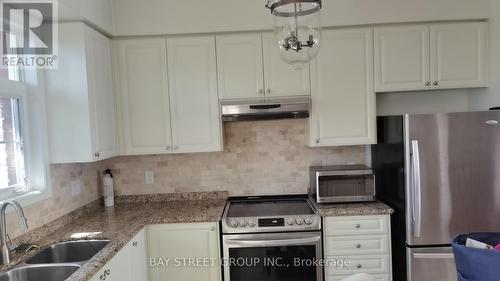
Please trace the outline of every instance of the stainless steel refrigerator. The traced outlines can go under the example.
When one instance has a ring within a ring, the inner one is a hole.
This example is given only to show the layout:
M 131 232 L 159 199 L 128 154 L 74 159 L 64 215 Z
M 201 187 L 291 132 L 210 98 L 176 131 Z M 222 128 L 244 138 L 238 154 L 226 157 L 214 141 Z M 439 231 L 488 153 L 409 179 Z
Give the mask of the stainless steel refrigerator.
M 494 231 L 500 232 L 500 111 L 379 117 L 377 121 L 378 131 L 378 144 L 372 146 L 372 161 L 376 176 L 377 197 L 395 210 L 392 220 L 393 274 L 395 281 L 457 281 L 453 256 L 450 244 L 453 237 L 458 234 L 471 232 Z

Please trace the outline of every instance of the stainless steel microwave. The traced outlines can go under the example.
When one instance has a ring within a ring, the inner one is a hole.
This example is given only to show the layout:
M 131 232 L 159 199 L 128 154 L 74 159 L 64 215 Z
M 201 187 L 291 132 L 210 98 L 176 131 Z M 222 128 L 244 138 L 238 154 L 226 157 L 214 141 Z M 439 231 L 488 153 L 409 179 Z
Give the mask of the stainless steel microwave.
M 365 166 L 361 165 L 339 165 L 337 166 L 314 166 L 310 167 L 310 179 L 309 196 L 319 203 L 361 202 L 371 201 L 375 201 L 375 176 L 372 170 Z

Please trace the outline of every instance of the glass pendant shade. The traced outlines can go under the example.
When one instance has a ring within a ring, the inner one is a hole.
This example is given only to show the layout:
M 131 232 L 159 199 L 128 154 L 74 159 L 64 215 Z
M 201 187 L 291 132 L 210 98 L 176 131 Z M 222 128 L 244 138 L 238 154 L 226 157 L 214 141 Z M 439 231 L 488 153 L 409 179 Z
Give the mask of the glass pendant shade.
M 320 14 L 321 6 L 321 0 L 269 0 L 266 6 L 270 9 L 274 19 L 274 34 L 276 42 L 276 47 L 280 49 L 281 57 L 285 62 L 300 67 L 307 63 L 312 59 L 317 56 L 320 48 L 321 38 L 321 18 Z

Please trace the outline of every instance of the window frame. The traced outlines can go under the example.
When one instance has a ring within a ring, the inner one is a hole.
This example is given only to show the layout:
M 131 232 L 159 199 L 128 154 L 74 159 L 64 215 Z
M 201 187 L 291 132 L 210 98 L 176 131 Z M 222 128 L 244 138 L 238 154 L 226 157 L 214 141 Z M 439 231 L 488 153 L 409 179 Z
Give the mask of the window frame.
M 0 201 L 16 199 L 20 197 L 23 197 L 33 192 L 32 188 L 29 183 L 30 183 L 31 172 L 29 168 L 28 162 L 30 158 L 28 149 L 30 142 L 29 129 L 29 120 L 26 108 L 28 107 L 27 88 L 25 84 L 19 81 L 5 80 L 0 80 L 0 97 L 11 98 L 16 98 L 19 102 L 19 118 L 20 130 L 23 152 L 23 160 L 25 183 L 23 186 L 13 186 L 0 190 Z

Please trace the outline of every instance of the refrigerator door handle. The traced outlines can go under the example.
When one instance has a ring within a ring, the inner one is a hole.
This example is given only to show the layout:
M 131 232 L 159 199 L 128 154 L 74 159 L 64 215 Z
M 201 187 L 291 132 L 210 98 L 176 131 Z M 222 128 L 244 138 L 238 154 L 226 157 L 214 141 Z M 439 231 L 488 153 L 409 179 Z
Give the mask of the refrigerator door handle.
M 416 259 L 454 259 L 454 254 L 452 253 L 448 253 L 445 252 L 441 253 L 413 253 L 413 257 Z
M 411 171 L 412 175 L 412 207 L 413 229 L 413 235 L 416 237 L 420 237 L 421 231 L 421 209 L 422 205 L 421 198 L 421 181 L 420 164 L 419 145 L 418 140 L 411 140 L 412 154 L 412 167 Z

